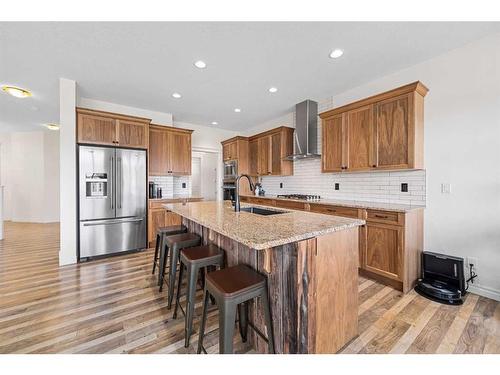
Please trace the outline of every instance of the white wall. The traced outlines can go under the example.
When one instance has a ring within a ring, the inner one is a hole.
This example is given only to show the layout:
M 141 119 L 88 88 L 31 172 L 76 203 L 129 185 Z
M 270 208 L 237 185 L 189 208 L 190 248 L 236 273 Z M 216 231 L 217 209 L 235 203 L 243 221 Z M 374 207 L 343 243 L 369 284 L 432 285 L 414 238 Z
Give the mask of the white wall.
M 427 61 L 384 77 L 320 102 L 322 109 L 338 106 L 418 80 L 422 81 L 430 90 L 425 99 L 425 159 L 427 186 L 427 207 L 425 211 L 425 249 L 465 257 L 469 256 L 478 258 L 478 278 L 472 290 L 480 294 L 500 299 L 500 171 L 498 164 L 500 159 L 500 47 L 499 33 Z M 441 183 L 451 183 L 451 194 L 441 194 Z M 269 128 L 264 124 L 249 130 L 249 134 Z M 293 114 L 281 117 L 281 121 L 293 122 Z M 268 123 L 275 124 L 279 119 Z
M 10 220 L 18 222 L 38 222 L 42 223 L 59 221 L 59 167 L 58 132 L 37 131 L 35 132 L 23 132 L 5 133 L 0 136 L 1 149 L 1 183 L 5 186 L 4 209 L 4 220 Z

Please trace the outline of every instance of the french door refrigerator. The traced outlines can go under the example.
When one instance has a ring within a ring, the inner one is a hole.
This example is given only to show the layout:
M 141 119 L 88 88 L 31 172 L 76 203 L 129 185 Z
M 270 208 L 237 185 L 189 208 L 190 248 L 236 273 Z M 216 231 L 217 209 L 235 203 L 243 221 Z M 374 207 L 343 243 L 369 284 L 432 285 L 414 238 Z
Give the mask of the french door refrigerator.
M 85 146 L 79 146 L 79 253 L 80 259 L 146 248 L 146 205 L 147 201 L 146 186 L 146 151 L 116 148 Z

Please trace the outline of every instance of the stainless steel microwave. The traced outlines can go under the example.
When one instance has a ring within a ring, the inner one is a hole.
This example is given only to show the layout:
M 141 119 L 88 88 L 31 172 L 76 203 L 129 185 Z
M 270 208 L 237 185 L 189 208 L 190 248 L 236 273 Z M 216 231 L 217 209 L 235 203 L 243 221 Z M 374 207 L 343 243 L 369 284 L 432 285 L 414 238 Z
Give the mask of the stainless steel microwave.
M 224 162 L 224 180 L 228 180 L 235 179 L 238 177 L 238 162 L 235 160 L 232 160 Z

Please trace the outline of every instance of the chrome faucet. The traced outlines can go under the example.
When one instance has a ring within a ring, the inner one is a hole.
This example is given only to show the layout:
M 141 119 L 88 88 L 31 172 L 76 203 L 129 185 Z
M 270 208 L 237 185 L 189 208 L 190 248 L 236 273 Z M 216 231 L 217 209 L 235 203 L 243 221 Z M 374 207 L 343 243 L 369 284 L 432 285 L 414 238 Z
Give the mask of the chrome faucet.
M 235 212 L 240 212 L 240 206 L 239 187 L 239 182 L 242 177 L 246 177 L 249 183 L 250 189 L 253 193 L 255 189 L 255 187 L 251 179 L 251 177 L 246 174 L 242 174 L 237 177 L 235 183 Z

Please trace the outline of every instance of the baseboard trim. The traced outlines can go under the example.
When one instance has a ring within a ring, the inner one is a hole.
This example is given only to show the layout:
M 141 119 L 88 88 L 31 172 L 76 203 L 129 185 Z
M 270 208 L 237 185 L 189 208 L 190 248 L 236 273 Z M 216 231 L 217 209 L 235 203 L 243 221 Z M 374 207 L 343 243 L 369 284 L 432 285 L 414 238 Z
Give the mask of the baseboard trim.
M 485 297 L 498 301 L 500 301 L 500 290 L 496 290 L 484 287 L 479 286 L 469 285 L 469 287 L 468 292 L 469 292 Z

